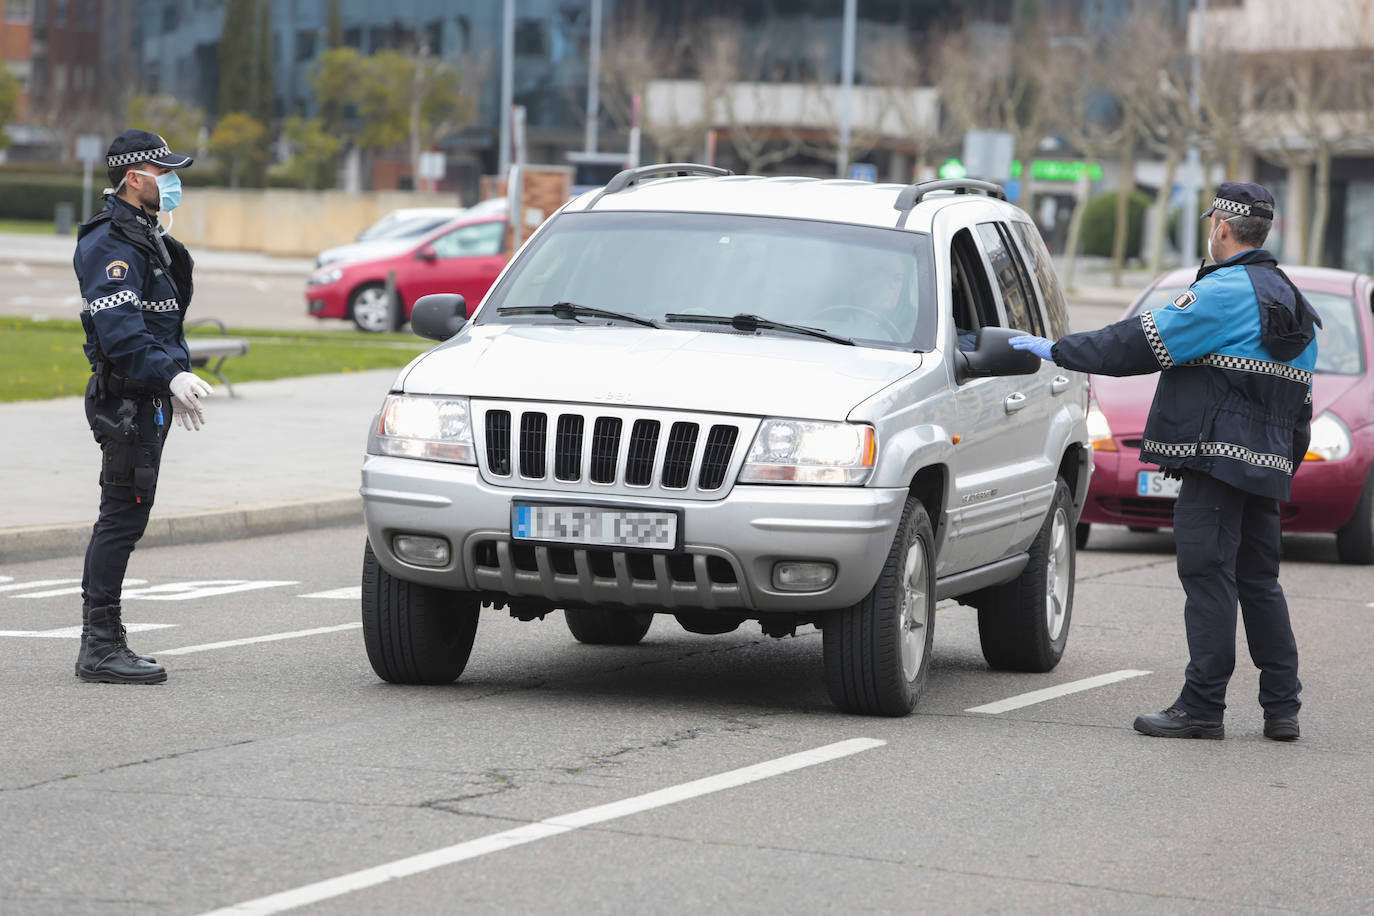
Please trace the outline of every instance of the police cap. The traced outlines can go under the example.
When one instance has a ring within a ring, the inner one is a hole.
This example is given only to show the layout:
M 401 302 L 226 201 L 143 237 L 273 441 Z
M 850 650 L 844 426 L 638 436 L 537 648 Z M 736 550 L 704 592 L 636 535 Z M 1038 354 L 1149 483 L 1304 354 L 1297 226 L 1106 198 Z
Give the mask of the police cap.
M 177 169 L 186 167 L 192 164 L 193 158 L 172 152 L 161 136 L 148 131 L 136 129 L 128 129 L 119 134 L 112 142 L 107 151 L 107 168 L 114 168 L 147 162 L 169 169 Z
M 1273 219 L 1275 206 L 1273 197 L 1265 188 L 1258 184 L 1241 182 L 1223 182 L 1219 186 L 1211 205 L 1200 217 L 1205 218 L 1218 211 L 1226 218 L 1237 216 Z

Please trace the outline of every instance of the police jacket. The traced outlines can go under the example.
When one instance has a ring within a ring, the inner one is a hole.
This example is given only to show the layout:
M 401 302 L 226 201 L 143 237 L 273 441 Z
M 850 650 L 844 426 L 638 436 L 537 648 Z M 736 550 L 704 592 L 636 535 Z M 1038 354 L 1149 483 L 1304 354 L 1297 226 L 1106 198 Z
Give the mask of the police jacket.
M 1277 266 L 1274 256 L 1261 248 L 1239 253 L 1221 264 L 1202 268 L 1190 289 L 1164 308 L 1147 311 L 1096 331 L 1069 334 L 1053 345 L 1053 361 L 1074 370 L 1117 376 L 1162 372 L 1142 437 L 1141 460 L 1169 469 L 1199 471 L 1255 495 L 1287 500 L 1293 475 L 1306 452 L 1310 437 L 1312 372 L 1317 358 L 1315 327 L 1321 318 Z
M 73 263 L 83 298 L 81 320 L 86 333 L 85 352 L 94 372 L 112 374 L 146 389 L 164 391 L 177 373 L 190 370 L 189 354 L 183 331 L 184 317 L 192 295 L 192 261 L 184 246 L 162 233 L 144 211 L 113 195 L 107 197 L 106 208 L 80 227 Z

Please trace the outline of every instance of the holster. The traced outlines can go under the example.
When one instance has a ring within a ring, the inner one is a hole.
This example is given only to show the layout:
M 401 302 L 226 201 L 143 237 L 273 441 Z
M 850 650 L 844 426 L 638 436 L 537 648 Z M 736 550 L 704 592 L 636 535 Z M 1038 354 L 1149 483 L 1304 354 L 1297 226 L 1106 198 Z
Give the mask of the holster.
M 156 484 L 157 472 L 150 445 L 142 441 L 137 420 L 139 401 L 129 397 L 122 397 L 114 420 L 98 412 L 93 415 L 93 425 L 98 433 L 102 452 L 101 484 L 110 486 L 131 487 L 136 502 L 142 502 L 151 497 Z

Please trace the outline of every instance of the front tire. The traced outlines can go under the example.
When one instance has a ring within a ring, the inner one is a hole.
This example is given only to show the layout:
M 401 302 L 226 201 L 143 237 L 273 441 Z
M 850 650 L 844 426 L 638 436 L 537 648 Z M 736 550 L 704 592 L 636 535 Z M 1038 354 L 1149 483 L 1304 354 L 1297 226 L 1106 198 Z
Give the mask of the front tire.
M 932 527 L 925 507 L 915 498 L 908 499 L 891 548 L 876 582 L 869 594 L 854 606 L 828 615 L 823 626 L 823 652 L 827 688 L 832 701 L 842 710 L 867 715 L 906 716 L 914 709 L 928 675 L 932 648 L 935 605 L 934 570 L 935 551 Z
M 1058 664 L 1066 647 L 1070 624 L 1074 586 L 1076 542 L 1070 490 L 1061 478 L 1057 483 L 1049 514 L 1029 550 L 1030 558 L 1018 579 L 987 589 L 977 600 L 980 644 L 986 661 L 994 669 L 1034 672 L 1049 672 Z
M 365 332 L 376 333 L 388 332 L 395 329 L 396 323 L 391 300 L 384 285 L 376 283 L 369 283 L 358 287 L 349 299 L 349 315 L 356 327 Z
M 362 617 L 364 641 L 369 660 L 376 674 L 389 683 L 430 685 L 451 683 L 461 675 L 469 658 L 479 618 L 480 606 L 475 596 L 397 579 L 381 567 L 369 542 L 365 548 L 362 577 Z
M 1374 562 L 1374 469 L 1372 469 L 1363 489 L 1351 519 L 1337 531 L 1337 546 L 1339 559 L 1343 563 L 1357 565 L 1368 565 Z
M 583 608 L 569 607 L 564 609 L 564 618 L 570 632 L 580 643 L 602 645 L 634 645 L 642 640 L 652 625 L 654 615 L 650 612 L 630 612 L 592 607 Z

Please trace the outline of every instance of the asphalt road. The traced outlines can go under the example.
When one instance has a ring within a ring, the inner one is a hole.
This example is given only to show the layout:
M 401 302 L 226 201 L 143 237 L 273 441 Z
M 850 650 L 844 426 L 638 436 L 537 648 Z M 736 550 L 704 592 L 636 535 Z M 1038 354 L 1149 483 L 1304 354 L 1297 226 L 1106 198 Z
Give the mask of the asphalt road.
M 937 618 L 932 677 L 915 715 L 898 721 L 838 715 L 824 695 L 818 632 L 775 641 L 748 626 L 726 636 L 693 636 L 662 616 L 639 647 L 585 647 L 572 640 L 558 615 L 528 624 L 485 611 L 468 671 L 455 686 L 399 688 L 376 679 L 362 649 L 356 588 L 364 531 L 351 527 L 229 543 L 141 550 L 132 559 L 126 617 L 135 649 L 160 656 L 171 676 L 163 687 L 84 685 L 72 677 L 76 635 L 46 632 L 79 624 L 78 558 L 0 566 L 0 680 L 5 738 L 0 755 L 0 911 L 8 913 L 199 913 L 280 894 L 255 912 L 379 913 L 532 912 L 1351 913 L 1372 909 L 1374 685 L 1366 672 L 1374 635 L 1374 569 L 1337 566 L 1330 538 L 1290 538 L 1283 575 L 1302 651 L 1303 739 L 1288 745 L 1262 739 L 1256 674 L 1241 650 L 1225 741 L 1172 741 L 1135 735 L 1130 721 L 1173 700 L 1186 658 L 1170 538 L 1102 527 L 1080 557 L 1069 651 L 1057 670 L 1040 676 L 990 672 L 982 663 L 973 613 L 948 603 Z M 1000 712 L 970 709 L 1107 674 L 1118 680 Z

